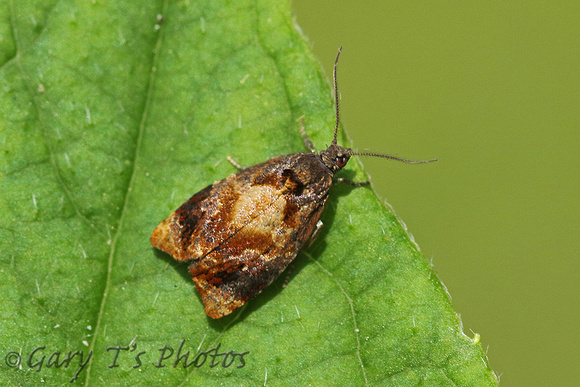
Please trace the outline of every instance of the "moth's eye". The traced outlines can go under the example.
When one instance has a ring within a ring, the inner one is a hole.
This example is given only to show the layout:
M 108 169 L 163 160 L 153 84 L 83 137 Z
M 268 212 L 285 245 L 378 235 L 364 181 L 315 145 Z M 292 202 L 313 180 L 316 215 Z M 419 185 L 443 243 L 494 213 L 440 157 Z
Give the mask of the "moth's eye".
M 346 156 L 344 156 L 340 155 L 342 156 L 337 156 L 336 161 L 337 165 L 341 168 L 345 166 L 346 165 L 348 161 L 348 157 Z

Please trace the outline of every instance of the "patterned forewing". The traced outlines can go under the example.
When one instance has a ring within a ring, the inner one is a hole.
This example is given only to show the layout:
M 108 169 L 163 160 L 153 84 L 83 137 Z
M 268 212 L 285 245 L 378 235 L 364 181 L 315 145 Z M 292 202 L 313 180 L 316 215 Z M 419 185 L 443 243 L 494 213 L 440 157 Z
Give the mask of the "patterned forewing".
M 153 246 L 171 255 L 177 260 L 199 259 L 207 254 L 233 235 L 253 219 L 272 205 L 283 185 L 277 177 L 276 159 L 272 159 L 264 163 L 243 170 L 207 187 L 191 197 L 166 219 L 156 227 L 152 235 L 151 240 Z M 268 184 L 261 184 L 257 186 L 251 183 L 259 169 L 268 179 Z
M 279 276 L 311 236 L 325 204 L 332 181 L 332 174 L 314 154 L 302 153 L 275 158 L 239 172 L 211 185 L 194 195 L 155 229 L 151 239 L 154 246 L 170 254 L 177 260 L 192 260 L 189 270 L 193 280 L 201 295 L 207 315 L 218 318 L 228 314 L 258 294 Z
M 193 262 L 189 269 L 195 284 L 201 295 L 207 315 L 213 318 L 218 318 L 228 314 L 259 294 L 266 287 L 272 283 L 297 255 L 312 233 L 323 209 L 324 201 L 301 207 L 292 217 L 284 218 L 284 209 L 292 199 L 288 193 L 280 196 L 272 206 L 271 211 L 262 213 L 234 235 L 202 259 Z M 293 221 L 294 216 L 305 220 L 297 227 L 288 227 L 288 223 Z

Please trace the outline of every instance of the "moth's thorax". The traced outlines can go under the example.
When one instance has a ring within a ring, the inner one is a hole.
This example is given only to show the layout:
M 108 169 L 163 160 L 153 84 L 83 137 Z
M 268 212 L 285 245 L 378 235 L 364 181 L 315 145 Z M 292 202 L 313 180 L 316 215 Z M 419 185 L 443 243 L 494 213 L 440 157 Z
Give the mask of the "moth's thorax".
M 325 166 L 335 174 L 345 166 L 353 152 L 350 148 L 344 148 L 336 144 L 331 144 L 327 149 L 319 152 L 319 156 Z
M 312 153 L 301 153 L 296 155 L 296 158 L 293 162 L 291 168 L 296 174 L 300 175 L 301 179 L 305 184 L 314 184 L 323 175 L 329 175 L 328 169 L 329 169 L 319 155 Z

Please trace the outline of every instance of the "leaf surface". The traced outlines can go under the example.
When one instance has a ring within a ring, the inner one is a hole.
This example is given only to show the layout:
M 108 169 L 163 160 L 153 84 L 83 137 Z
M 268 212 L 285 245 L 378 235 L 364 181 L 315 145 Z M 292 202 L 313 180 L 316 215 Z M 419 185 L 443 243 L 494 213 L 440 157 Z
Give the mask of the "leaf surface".
M 227 155 L 248 166 L 278 155 L 305 151 L 296 120 L 303 115 L 306 129 L 318 150 L 332 141 L 334 111 L 330 85 L 292 20 L 288 3 L 281 1 L 141 1 L 9 1 L 0 3 L 0 287 L 5 301 L 1 304 L 0 337 L 3 344 L 2 384 L 67 383 L 78 376 L 75 383 L 199 385 L 218 383 L 241 385 L 346 385 L 496 385 L 496 381 L 479 344 L 463 334 L 445 290 L 390 208 L 379 201 L 371 189 L 334 185 L 322 219 L 325 226 L 314 244 L 298 256 L 286 287 L 282 277 L 244 308 L 215 322 L 203 314 L 203 306 L 184 265 L 151 247 L 148 239 L 155 226 L 195 192 L 235 171 Z M 351 162 L 342 175 L 357 181 L 366 179 L 356 162 Z M 80 367 L 78 350 L 89 364 Z M 70 350 L 73 360 L 63 363 Z

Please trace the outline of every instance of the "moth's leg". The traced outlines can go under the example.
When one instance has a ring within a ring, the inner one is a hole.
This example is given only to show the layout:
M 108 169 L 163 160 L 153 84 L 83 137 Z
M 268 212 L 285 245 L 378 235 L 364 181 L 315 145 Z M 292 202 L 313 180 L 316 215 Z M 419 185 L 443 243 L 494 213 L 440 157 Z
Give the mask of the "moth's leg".
M 227 156 L 227 160 L 235 167 L 240 170 L 243 170 L 247 168 L 242 166 L 234 160 L 229 156 Z
M 346 178 L 337 178 L 336 181 L 341 183 L 345 183 L 350 185 L 354 187 L 358 187 L 371 184 L 370 183 L 370 181 L 356 182 L 354 182 Z
M 316 227 L 312 234 L 307 241 L 304 246 L 304 248 L 305 248 L 311 245 L 315 240 L 319 234 L 320 230 L 323 226 L 323 222 L 319 220 L 317 221 Z M 288 267 L 285 271 L 286 275 L 285 279 L 282 285 L 283 288 L 285 288 L 289 282 L 294 265 L 296 261 L 295 259 Z
M 309 139 L 305 131 L 304 125 L 303 123 L 304 115 L 297 119 L 298 124 L 299 122 L 300 128 L 300 132 L 303 138 L 305 145 L 312 153 L 316 153 L 315 149 L 312 142 Z
M 307 247 L 311 245 L 316 239 L 318 236 L 323 225 L 323 222 L 319 220 L 317 221 L 316 227 L 311 235 L 305 245 Z

